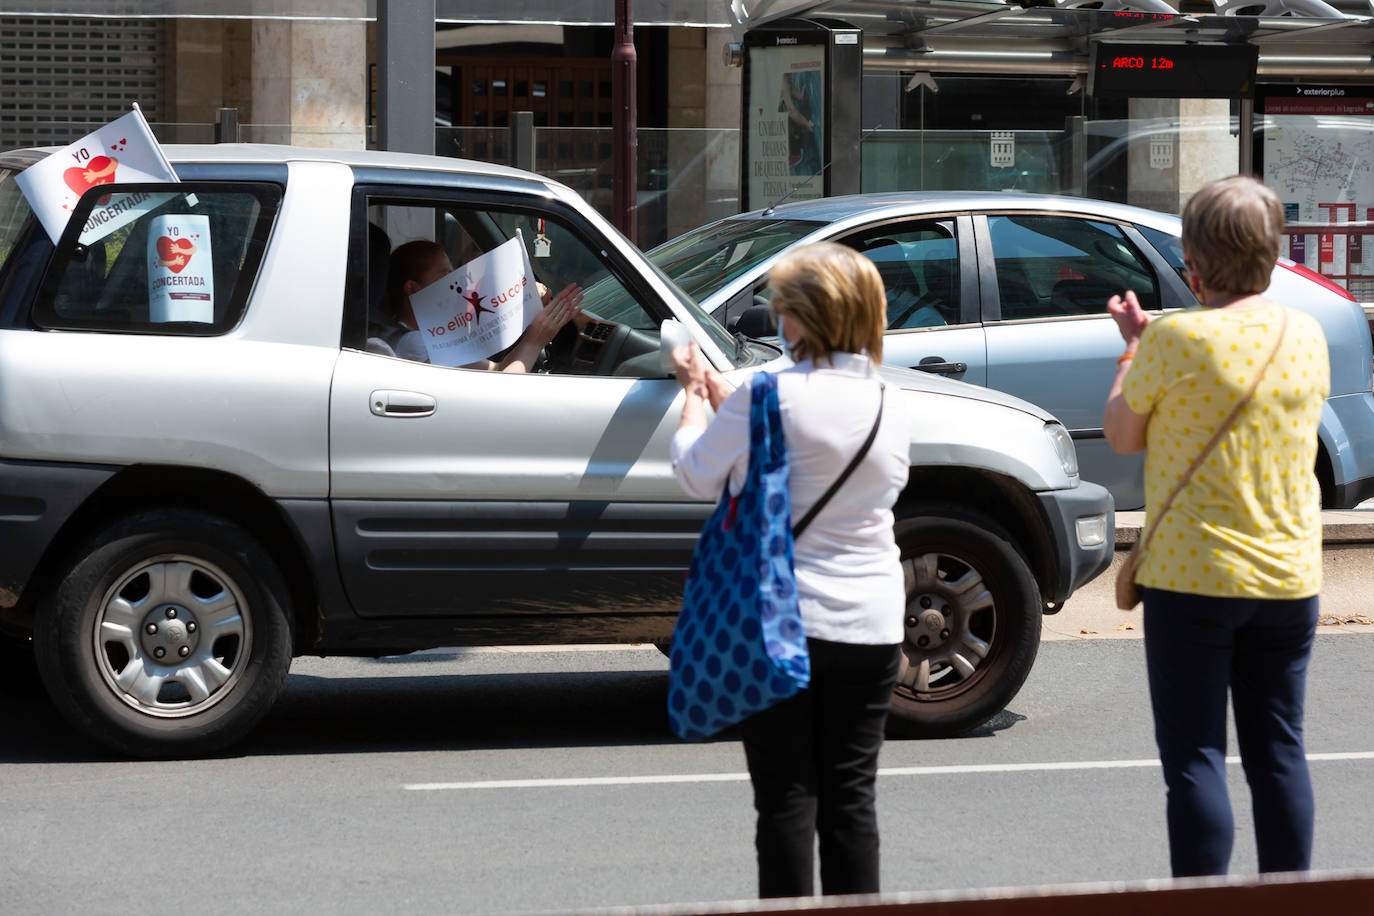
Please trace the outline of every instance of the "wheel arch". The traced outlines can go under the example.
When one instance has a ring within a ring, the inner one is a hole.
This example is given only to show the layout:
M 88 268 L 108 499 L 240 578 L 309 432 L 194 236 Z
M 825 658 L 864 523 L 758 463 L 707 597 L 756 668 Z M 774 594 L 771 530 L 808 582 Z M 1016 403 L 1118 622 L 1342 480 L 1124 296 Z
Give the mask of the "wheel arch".
M 26 629 L 32 632 L 40 598 L 54 586 L 64 559 L 92 532 L 126 515 L 158 508 L 197 509 L 233 521 L 257 537 L 279 566 L 292 607 L 295 650 L 313 644 L 319 636 L 319 588 L 298 531 L 278 504 L 253 485 L 239 477 L 219 470 L 153 465 L 136 465 L 124 468 L 100 486 L 63 524 L 42 556 L 15 611 L 15 619 Z
M 1000 523 L 1032 570 L 1043 601 L 1054 592 L 1055 580 L 1059 574 L 1053 536 L 1033 495 L 1015 480 L 1006 476 L 969 468 L 928 466 L 911 468 L 907 484 L 897 502 L 894 512 L 899 519 L 911 515 L 922 505 L 937 504 L 942 507 L 966 507 Z
M 1337 508 L 1337 494 L 1333 464 L 1325 442 L 1319 434 L 1314 470 L 1319 484 L 1321 499 L 1321 505 L 1323 509 Z

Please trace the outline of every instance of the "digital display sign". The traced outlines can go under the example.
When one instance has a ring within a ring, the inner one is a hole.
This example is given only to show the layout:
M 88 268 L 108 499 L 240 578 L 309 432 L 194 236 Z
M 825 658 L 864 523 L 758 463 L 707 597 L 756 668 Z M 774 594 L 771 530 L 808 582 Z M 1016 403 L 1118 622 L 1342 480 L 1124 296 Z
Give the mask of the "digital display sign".
M 1098 97 L 1173 98 L 1251 98 L 1254 93 L 1258 48 L 1252 45 L 1186 44 L 1155 44 L 1099 42 L 1093 44 L 1090 61 L 1089 92 Z

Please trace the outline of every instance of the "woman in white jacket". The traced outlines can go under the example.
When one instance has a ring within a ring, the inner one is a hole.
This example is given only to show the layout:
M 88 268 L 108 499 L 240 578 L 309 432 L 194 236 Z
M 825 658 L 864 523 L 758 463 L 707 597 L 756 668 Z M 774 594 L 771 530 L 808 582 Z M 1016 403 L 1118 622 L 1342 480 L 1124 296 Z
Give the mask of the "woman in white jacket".
M 779 338 L 795 365 L 778 374 L 778 395 L 789 464 L 793 521 L 803 516 L 858 452 L 883 410 L 876 437 L 868 453 L 794 545 L 799 604 L 811 659 L 811 685 L 799 694 L 746 720 L 740 727 L 754 791 L 760 897 L 806 896 L 814 893 L 813 845 L 819 832 L 823 894 L 875 893 L 880 889 L 875 776 L 891 694 L 899 671 L 906 590 L 893 530 L 893 506 L 907 479 L 909 432 L 904 414 L 887 398 L 885 406 L 875 362 L 880 359 L 886 302 L 881 279 L 872 262 L 847 247 L 825 243 L 802 248 L 782 259 L 770 272 L 771 306 L 779 321 Z M 718 498 L 728 479 L 733 494 L 743 486 L 748 466 L 750 394 L 747 384 L 731 392 L 694 346 L 675 352 L 678 379 L 686 390 L 682 417 L 671 447 L 675 473 L 687 493 L 705 499 Z M 717 409 L 708 424 L 705 404 Z

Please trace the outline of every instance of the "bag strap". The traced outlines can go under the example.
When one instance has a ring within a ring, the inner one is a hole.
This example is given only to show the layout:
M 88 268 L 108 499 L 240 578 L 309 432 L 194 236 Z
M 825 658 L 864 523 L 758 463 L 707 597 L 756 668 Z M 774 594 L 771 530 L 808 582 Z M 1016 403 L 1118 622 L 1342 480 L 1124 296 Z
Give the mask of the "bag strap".
M 793 539 L 798 538 L 856 468 L 868 452 L 876 438 L 882 417 L 885 394 L 885 385 L 880 381 L 880 397 L 877 415 L 865 441 L 846 467 L 830 486 L 812 506 L 801 520 L 793 526 Z
M 1228 431 L 1255 393 L 1264 375 L 1273 361 L 1284 340 L 1288 315 L 1286 309 L 1280 306 L 1281 316 L 1281 325 L 1277 340 L 1248 390 L 1218 427 L 1211 438 L 1190 465 L 1169 494 L 1157 515 L 1152 519 L 1143 537 L 1138 540 L 1133 548 L 1133 553 L 1139 553 L 1143 551 L 1158 525 L 1171 506 L 1175 498 L 1187 484 L 1195 471 Z

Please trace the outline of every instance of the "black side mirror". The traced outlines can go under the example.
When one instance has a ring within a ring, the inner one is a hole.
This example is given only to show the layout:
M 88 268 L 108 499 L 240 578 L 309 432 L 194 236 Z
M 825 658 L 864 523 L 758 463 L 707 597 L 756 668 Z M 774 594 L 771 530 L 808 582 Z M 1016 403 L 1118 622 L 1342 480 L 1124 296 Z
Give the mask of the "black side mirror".
M 771 311 L 766 305 L 756 305 L 750 307 L 739 315 L 730 330 L 750 338 L 758 338 L 770 336 L 774 336 L 778 333 L 777 326 Z

